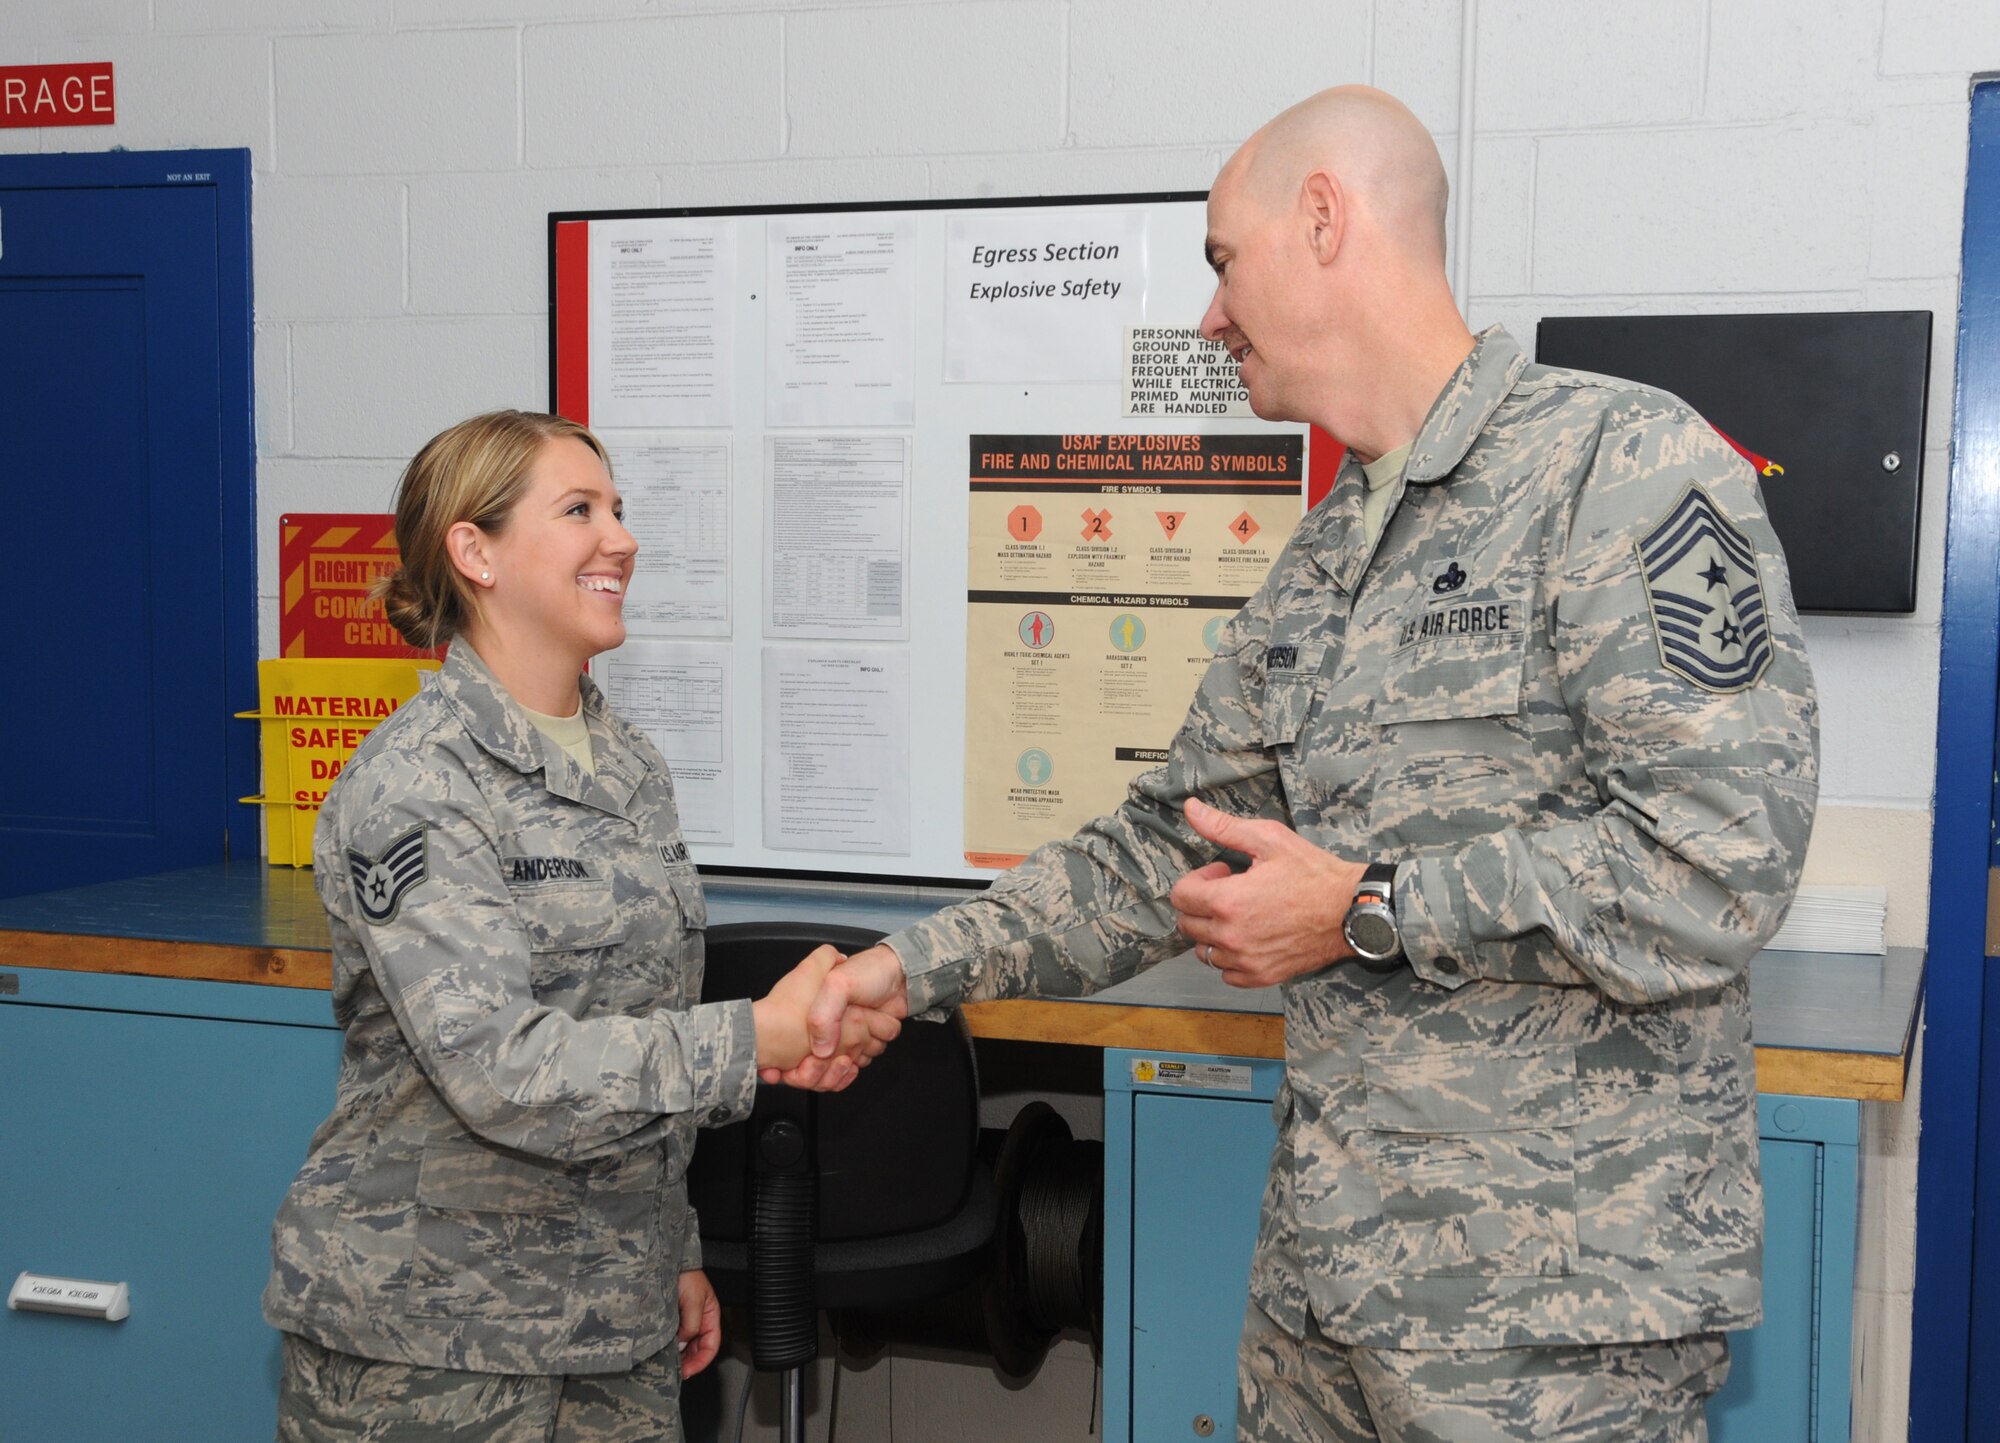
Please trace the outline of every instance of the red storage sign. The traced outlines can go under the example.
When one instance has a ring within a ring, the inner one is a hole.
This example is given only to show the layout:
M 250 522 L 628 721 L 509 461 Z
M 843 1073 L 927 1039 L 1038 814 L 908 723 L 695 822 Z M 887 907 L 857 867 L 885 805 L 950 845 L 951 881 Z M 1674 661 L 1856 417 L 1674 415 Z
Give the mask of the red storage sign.
M 0 66 L 0 129 L 115 124 L 115 95 L 112 62 L 98 63 Z

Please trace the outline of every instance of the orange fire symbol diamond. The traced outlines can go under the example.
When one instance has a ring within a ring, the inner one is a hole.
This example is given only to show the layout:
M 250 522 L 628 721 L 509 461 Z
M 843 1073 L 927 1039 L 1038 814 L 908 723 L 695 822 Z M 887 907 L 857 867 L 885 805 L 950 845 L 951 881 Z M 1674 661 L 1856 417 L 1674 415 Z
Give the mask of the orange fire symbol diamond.
M 1240 543 L 1246 543 L 1262 530 L 1258 523 L 1246 510 L 1229 523 L 1228 529 L 1231 535 Z
M 1099 511 L 1086 508 L 1082 513 L 1083 527 L 1081 535 L 1085 541 L 1108 541 L 1113 535 L 1110 525 L 1112 513 L 1107 510 Z
M 1013 508 L 1008 517 L 1008 530 L 1010 539 L 1024 542 L 1036 539 L 1042 527 L 1042 518 L 1037 508 L 1031 505 L 1021 505 Z

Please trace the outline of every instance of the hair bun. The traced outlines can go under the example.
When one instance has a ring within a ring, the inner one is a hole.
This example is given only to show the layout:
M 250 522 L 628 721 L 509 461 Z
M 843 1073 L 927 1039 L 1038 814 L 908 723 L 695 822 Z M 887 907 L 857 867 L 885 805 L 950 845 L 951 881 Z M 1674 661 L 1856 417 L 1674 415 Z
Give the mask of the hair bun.
M 403 567 L 398 566 L 397 570 L 378 581 L 374 590 L 390 622 L 409 646 L 426 651 L 442 643 L 436 635 L 438 618 L 425 604 Z

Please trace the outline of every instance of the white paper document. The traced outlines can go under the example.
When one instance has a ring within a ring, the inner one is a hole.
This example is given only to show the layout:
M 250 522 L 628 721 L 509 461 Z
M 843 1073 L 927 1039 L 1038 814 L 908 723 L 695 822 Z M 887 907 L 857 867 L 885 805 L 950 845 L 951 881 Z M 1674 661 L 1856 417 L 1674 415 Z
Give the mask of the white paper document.
M 734 843 L 734 787 L 729 718 L 730 651 L 726 646 L 674 643 L 636 639 L 605 655 L 592 670 L 613 710 L 647 735 L 668 762 L 683 834 L 689 842 L 728 846 Z
M 1051 207 L 1046 209 L 971 211 L 954 215 L 948 223 L 944 323 L 946 382 L 1119 382 L 1122 372 L 1124 327 L 1143 323 L 1148 275 L 1145 215 L 1140 210 Z
M 771 849 L 908 855 L 910 846 L 910 674 L 908 652 L 900 649 L 853 649 L 837 652 L 773 647 L 763 652 L 764 739 L 764 844 Z
M 908 638 L 908 531 L 910 488 L 910 443 L 906 436 L 766 436 L 766 503 L 765 632 L 769 636 L 904 640 Z
M 1127 327 L 1124 333 L 1124 373 L 1120 416 L 1174 417 L 1253 416 L 1237 365 L 1220 342 L 1203 339 L 1196 327 Z
M 912 219 L 887 216 L 858 221 L 835 214 L 769 221 L 767 228 L 769 293 L 766 421 L 771 426 L 908 426 L 914 423 L 915 293 L 915 228 Z
M 732 424 L 731 379 L 735 343 L 734 221 L 657 219 L 592 221 L 589 232 L 590 419 L 594 427 L 724 427 Z
M 611 453 L 614 481 L 624 501 L 626 525 L 640 545 L 624 608 L 628 631 L 633 635 L 726 636 L 730 634 L 730 523 L 731 445 L 725 437 L 702 440 L 624 433 L 604 438 Z

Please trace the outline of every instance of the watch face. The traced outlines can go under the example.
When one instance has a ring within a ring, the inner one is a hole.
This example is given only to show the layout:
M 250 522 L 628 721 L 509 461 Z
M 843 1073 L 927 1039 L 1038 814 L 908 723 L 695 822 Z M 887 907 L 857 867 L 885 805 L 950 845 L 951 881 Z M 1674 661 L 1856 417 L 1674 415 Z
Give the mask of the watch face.
M 1393 916 L 1381 908 L 1358 909 L 1350 914 L 1346 922 L 1346 932 L 1351 945 L 1364 956 L 1380 958 L 1392 955 L 1400 948 L 1400 937 Z

